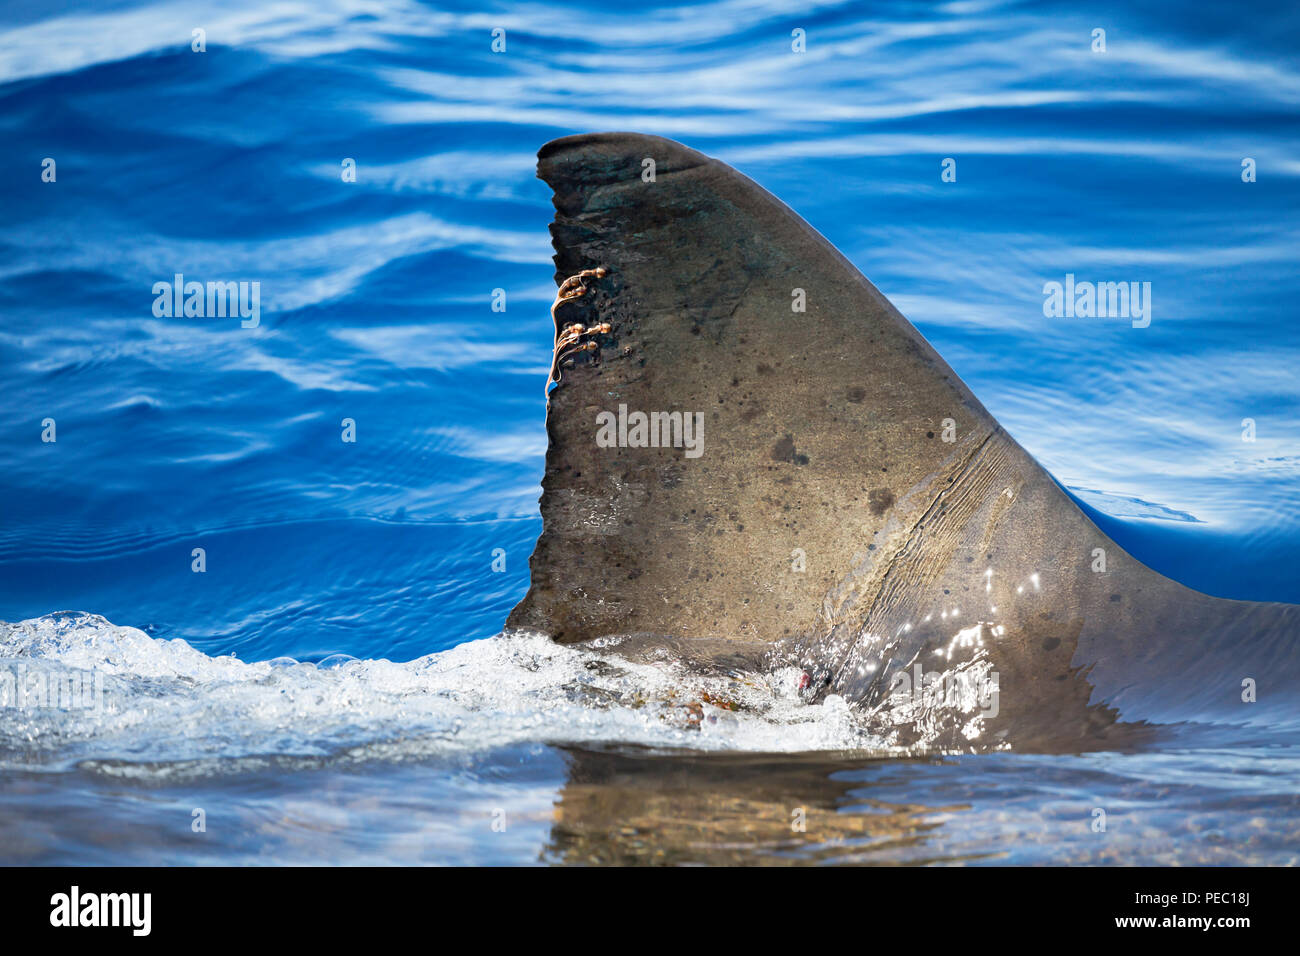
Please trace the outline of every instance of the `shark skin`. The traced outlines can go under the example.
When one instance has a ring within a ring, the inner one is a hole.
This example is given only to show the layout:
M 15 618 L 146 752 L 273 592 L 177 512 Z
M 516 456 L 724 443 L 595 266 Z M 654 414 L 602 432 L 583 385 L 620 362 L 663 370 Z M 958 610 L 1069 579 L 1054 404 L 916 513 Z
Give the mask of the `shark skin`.
M 559 138 L 540 149 L 539 176 L 553 189 L 556 284 L 593 269 L 553 309 L 557 334 L 590 345 L 561 351 L 547 412 L 548 449 L 541 502 L 543 530 L 531 558 L 531 585 L 506 627 L 542 631 L 561 643 L 619 638 L 628 654 L 655 647 L 706 666 L 802 666 L 810 702 L 836 694 L 870 713 L 899 745 L 1068 750 L 1126 746 L 1148 722 L 1270 720 L 1266 699 L 1295 700 L 1300 606 L 1225 600 L 1191 590 L 1140 563 L 1098 529 L 1046 471 L 1010 437 L 927 341 L 847 259 L 790 208 L 728 165 L 667 139 L 632 133 L 597 133 Z M 693 456 L 670 426 L 652 447 L 635 414 L 673 413 L 700 425 Z M 1243 702 L 1245 680 L 1268 684 L 1258 703 Z

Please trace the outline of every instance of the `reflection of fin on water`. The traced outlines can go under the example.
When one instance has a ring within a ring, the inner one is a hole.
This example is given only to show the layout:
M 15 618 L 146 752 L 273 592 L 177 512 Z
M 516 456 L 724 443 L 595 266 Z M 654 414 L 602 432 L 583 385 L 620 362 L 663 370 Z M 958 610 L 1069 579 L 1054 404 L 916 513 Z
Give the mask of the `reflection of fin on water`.
M 839 693 L 896 727 L 899 742 L 1080 749 L 1114 737 L 1114 719 L 1282 719 L 1298 688 L 1300 607 L 1219 600 L 1190 590 L 1140 564 L 1098 529 L 1042 468 L 1004 431 L 916 329 L 823 237 L 760 186 L 716 160 L 667 140 L 628 133 L 560 138 L 542 148 L 538 173 L 554 190 L 557 279 L 605 266 L 598 293 L 565 300 L 566 322 L 610 327 L 598 363 L 579 357 L 550 394 L 542 534 L 533 553 L 531 587 L 508 621 L 569 642 L 625 633 L 657 635 L 681 642 L 738 640 L 767 646 L 774 660 L 805 668 L 810 700 Z M 958 676 L 996 677 L 996 696 L 924 695 L 926 687 Z M 688 458 L 668 427 L 673 413 L 703 421 L 702 454 Z M 595 440 L 602 411 L 626 420 L 613 447 Z M 1258 681 L 1258 703 L 1243 702 L 1243 681 Z M 641 177 L 653 158 L 655 177 Z
M 767 865 L 892 859 L 921 847 L 948 814 L 961 812 L 969 807 L 889 804 L 851 797 L 855 784 L 842 778 L 848 764 L 818 756 L 686 755 L 643 756 L 568 750 L 568 777 L 557 804 L 547 853 L 559 862 L 589 864 L 670 865 L 689 863 L 732 865 L 760 862 Z

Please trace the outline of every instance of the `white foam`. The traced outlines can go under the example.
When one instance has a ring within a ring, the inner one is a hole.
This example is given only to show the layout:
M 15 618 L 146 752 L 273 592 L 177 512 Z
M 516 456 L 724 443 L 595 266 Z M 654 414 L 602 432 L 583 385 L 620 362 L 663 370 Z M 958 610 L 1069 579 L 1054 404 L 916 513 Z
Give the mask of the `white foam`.
M 632 664 L 601 650 L 555 644 L 542 635 L 506 634 L 471 642 L 406 663 L 351 659 L 302 664 L 285 658 L 254 663 L 203 654 L 182 640 L 161 640 L 90 614 L 58 613 L 0 628 L 0 768 L 59 769 L 80 763 L 149 764 L 187 762 L 209 768 L 269 756 L 388 759 L 472 753 L 523 743 L 635 746 L 713 751 L 791 752 L 882 749 L 838 697 L 816 706 L 804 703 L 797 693 L 798 670 L 705 677 L 671 661 Z M 100 692 L 70 704 L 38 691 L 76 677 Z M 20 703 L 13 690 L 20 679 L 35 690 Z

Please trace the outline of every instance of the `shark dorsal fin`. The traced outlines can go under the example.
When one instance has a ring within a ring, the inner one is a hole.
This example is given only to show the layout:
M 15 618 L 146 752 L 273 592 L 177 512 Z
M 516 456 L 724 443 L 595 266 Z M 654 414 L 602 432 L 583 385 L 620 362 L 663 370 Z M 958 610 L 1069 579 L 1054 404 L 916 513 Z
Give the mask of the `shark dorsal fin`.
M 729 166 L 668 140 L 634 133 L 572 136 L 549 143 L 539 153 L 539 174 L 554 190 L 557 283 L 602 268 L 555 309 L 559 383 L 549 391 L 547 463 L 530 591 L 507 622 L 569 642 L 620 634 L 776 647 L 808 668 L 816 686 L 886 709 L 893 685 L 916 667 L 997 669 L 1017 690 L 1002 706 L 1003 718 L 1033 720 L 1046 708 L 1069 714 L 1078 733 L 1089 733 L 1115 716 L 1095 701 L 1121 698 L 1135 668 L 1158 651 L 1153 635 L 1236 614 L 1246 605 L 1194 593 L 1137 562 L 1097 528 L 1031 457 L 1011 439 L 916 329 L 821 235 L 772 195 Z

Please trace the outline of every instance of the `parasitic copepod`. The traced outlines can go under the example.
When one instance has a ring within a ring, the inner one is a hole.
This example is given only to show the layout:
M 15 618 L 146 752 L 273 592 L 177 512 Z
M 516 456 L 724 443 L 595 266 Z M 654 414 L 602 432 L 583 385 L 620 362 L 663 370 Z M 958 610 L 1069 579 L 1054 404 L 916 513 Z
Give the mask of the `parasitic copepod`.
M 566 279 L 559 287 L 556 299 L 551 308 L 551 315 L 556 324 L 557 331 L 553 349 L 551 372 L 545 387 L 547 395 L 552 384 L 559 382 L 559 363 L 565 358 L 584 351 L 595 351 L 600 347 L 595 340 L 581 341 L 583 336 L 609 334 L 613 326 L 607 322 L 586 326 L 580 323 L 570 323 L 560 332 L 556 312 L 563 303 L 582 297 L 589 291 L 587 280 L 604 277 L 608 272 L 604 265 L 578 273 Z

